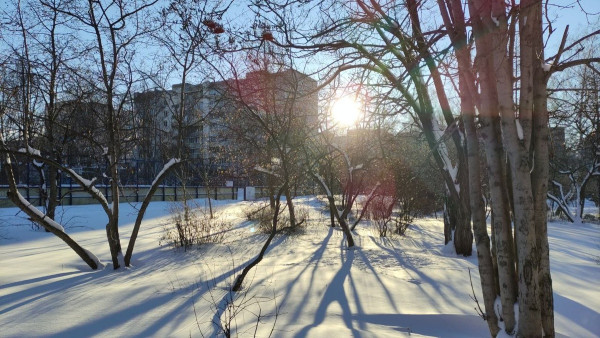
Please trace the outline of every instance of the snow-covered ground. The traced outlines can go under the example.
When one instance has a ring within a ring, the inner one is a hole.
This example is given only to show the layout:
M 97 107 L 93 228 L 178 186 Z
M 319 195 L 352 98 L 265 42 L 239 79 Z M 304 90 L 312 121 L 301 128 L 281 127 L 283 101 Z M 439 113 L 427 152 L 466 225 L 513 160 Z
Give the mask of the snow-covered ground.
M 0 209 L 0 337 L 156 336 L 161 337 L 217 336 L 220 325 L 214 324 L 232 316 L 232 329 L 241 336 L 254 336 L 258 313 L 261 319 L 255 336 L 266 337 L 273 330 L 272 337 L 397 337 L 401 336 L 488 337 L 487 325 L 476 313 L 469 280 L 469 269 L 480 303 L 479 280 L 475 256 L 469 258 L 457 257 L 443 244 L 442 221 L 434 218 L 417 219 L 404 238 L 379 239 L 369 227 L 358 227 L 355 250 L 346 250 L 341 231 L 327 227 L 326 210 L 315 197 L 298 198 L 299 208 L 310 211 L 307 229 L 301 234 L 276 237 L 264 259 L 249 275 L 245 289 L 235 295 L 234 306 L 225 307 L 231 294 L 227 291 L 239 269 L 257 254 L 266 237 L 245 220 L 243 210 L 251 206 L 249 202 L 218 201 L 217 210 L 234 226 L 222 243 L 204 245 L 184 252 L 158 242 L 170 221 L 170 202 L 151 203 L 135 248 L 132 268 L 116 271 L 112 269 L 104 227 L 106 219 L 99 205 L 67 207 L 61 216 L 68 232 L 85 248 L 96 254 L 106 264 L 103 270 L 92 271 L 62 241 L 48 233 L 32 230 L 30 223 L 14 208 Z M 596 224 L 574 225 L 553 221 L 549 227 L 557 331 L 559 336 L 600 337 L 600 226 Z M 133 205 L 122 204 L 121 241 L 126 246 L 135 217 Z

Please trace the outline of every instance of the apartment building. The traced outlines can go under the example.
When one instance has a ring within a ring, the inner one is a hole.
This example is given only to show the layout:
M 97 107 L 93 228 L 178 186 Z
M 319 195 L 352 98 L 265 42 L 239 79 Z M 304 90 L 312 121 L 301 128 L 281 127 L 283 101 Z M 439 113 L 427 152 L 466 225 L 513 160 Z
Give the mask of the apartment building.
M 236 176 L 234 167 L 239 166 L 242 161 L 239 157 L 230 156 L 239 141 L 238 135 L 240 127 L 252 127 L 247 114 L 239 114 L 240 111 L 249 110 L 257 114 L 294 114 L 296 123 L 316 128 L 318 121 L 318 103 L 317 82 L 308 76 L 292 69 L 277 72 L 258 71 L 249 73 L 243 78 L 215 82 L 209 81 L 197 84 L 176 84 L 169 90 L 156 89 L 134 94 L 136 115 L 139 119 L 139 145 L 134 152 L 145 176 L 151 177 L 153 172 L 160 170 L 160 163 L 171 157 L 181 157 L 187 160 L 199 183 L 207 176 Z

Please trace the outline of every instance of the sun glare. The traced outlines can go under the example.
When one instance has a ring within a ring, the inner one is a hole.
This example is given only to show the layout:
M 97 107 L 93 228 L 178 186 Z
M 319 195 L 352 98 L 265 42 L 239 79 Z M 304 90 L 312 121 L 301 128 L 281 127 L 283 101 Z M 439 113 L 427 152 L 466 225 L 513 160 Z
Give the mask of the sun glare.
M 332 113 L 333 121 L 337 127 L 350 127 L 354 125 L 358 120 L 360 114 L 361 104 L 352 97 L 350 96 L 345 96 L 340 98 L 335 101 L 332 107 Z

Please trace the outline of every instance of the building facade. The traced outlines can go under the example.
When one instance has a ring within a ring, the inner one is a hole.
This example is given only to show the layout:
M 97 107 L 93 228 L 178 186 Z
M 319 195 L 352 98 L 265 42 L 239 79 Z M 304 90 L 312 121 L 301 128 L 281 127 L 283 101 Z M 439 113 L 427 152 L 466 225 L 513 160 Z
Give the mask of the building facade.
M 308 76 L 294 70 L 289 69 L 280 72 L 272 73 L 261 71 L 248 73 L 245 78 L 214 82 L 206 82 L 198 84 L 176 84 L 169 90 L 152 90 L 134 94 L 134 108 L 139 119 L 138 145 L 134 152 L 134 157 L 142 176 L 146 180 L 156 174 L 167 159 L 178 156 L 186 161 L 190 180 L 201 185 L 208 179 L 217 184 L 232 180 L 242 184 L 249 179 L 247 171 L 239 169 L 245 161 L 239 156 L 240 128 L 254 128 L 249 114 L 239 113 L 247 111 L 258 114 L 268 114 L 274 115 L 293 114 L 299 129 L 318 125 L 318 103 L 317 82 Z M 261 141 L 257 140 L 256 146 L 261 147 Z M 251 152 L 246 152 L 248 156 L 252 156 Z

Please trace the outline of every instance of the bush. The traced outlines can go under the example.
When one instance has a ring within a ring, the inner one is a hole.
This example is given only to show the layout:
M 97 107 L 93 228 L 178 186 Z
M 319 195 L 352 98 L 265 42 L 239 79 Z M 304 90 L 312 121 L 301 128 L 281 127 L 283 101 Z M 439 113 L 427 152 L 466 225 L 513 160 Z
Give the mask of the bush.
M 230 230 L 232 226 L 229 222 L 219 219 L 219 217 L 210 218 L 210 215 L 202 211 L 198 208 L 193 208 L 186 202 L 174 204 L 170 209 L 171 219 L 174 225 L 165 227 L 165 233 L 160 242 L 166 242 L 177 248 L 181 246 L 185 250 L 193 246 L 208 243 L 215 243 L 222 242 L 225 235 L 225 231 Z
M 268 234 L 272 231 L 273 211 L 268 204 L 259 204 L 250 207 L 245 210 L 245 216 L 248 221 L 258 222 L 257 227 L 260 232 Z M 295 233 L 302 229 L 308 219 L 309 209 L 305 207 L 300 207 L 296 206 L 295 208 L 296 224 L 295 228 L 290 226 L 289 215 L 286 208 L 282 208 L 278 217 L 278 232 L 284 232 L 290 234 Z
M 263 233 L 270 233 L 272 228 L 273 212 L 268 204 L 257 204 L 251 206 L 245 210 L 245 216 L 248 221 L 256 222 L 258 230 Z
M 387 237 L 390 232 L 400 235 L 404 235 L 406 230 L 413 218 L 410 212 L 406 211 L 409 209 L 402 208 L 399 213 L 394 213 L 393 211 L 396 201 L 394 197 L 390 196 L 380 196 L 382 195 L 373 197 L 368 206 L 367 218 L 370 219 L 377 233 L 381 237 Z

